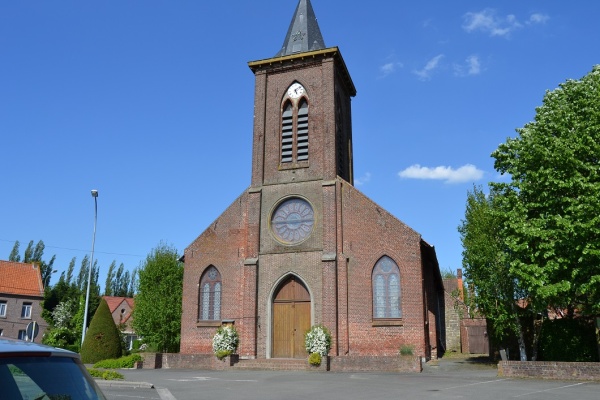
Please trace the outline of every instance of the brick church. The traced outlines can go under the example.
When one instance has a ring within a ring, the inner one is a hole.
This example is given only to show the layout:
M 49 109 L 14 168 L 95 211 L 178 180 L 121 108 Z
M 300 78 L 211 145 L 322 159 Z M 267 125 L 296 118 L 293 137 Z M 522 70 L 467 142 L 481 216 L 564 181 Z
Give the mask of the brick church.
M 418 233 L 354 188 L 352 140 L 351 100 L 357 92 L 338 47 L 326 47 L 310 0 L 300 0 L 281 49 L 273 58 L 249 62 L 255 81 L 252 169 L 250 186 L 203 232 L 184 251 L 183 310 L 181 328 L 181 354 L 212 354 L 212 339 L 218 326 L 233 323 L 240 335 L 239 355 L 241 359 L 306 358 L 303 335 L 312 325 L 323 324 L 332 334 L 331 358 L 397 355 L 402 346 L 412 347 L 415 355 L 426 359 L 435 358 L 443 347 L 444 315 L 443 287 L 435 251 Z

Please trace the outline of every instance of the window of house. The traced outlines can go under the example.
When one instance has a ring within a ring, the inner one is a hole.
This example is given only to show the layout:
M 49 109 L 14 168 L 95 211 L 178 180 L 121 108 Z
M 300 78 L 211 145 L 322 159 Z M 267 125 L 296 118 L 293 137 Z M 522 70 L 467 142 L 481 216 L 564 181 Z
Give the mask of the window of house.
M 0 317 L 6 317 L 7 305 L 6 301 L 0 301 Z
M 308 110 L 309 108 L 304 89 L 300 84 L 296 82 L 291 85 L 288 91 L 282 107 L 281 132 L 281 162 L 282 164 L 308 160 L 308 148 L 309 144 L 308 127 Z
M 24 303 L 22 306 L 21 318 L 30 319 L 31 317 L 32 304 L 30 303 Z
M 222 287 L 221 276 L 217 269 L 214 266 L 210 266 L 203 274 L 200 281 L 199 300 L 199 311 L 198 320 L 221 320 L 221 289 Z
M 18 339 L 23 340 L 27 340 L 27 337 L 26 330 L 19 330 L 18 333 Z
M 384 255 L 376 264 L 373 270 L 372 277 L 373 303 L 373 319 L 398 319 L 402 318 L 400 276 L 398 265 L 390 258 Z

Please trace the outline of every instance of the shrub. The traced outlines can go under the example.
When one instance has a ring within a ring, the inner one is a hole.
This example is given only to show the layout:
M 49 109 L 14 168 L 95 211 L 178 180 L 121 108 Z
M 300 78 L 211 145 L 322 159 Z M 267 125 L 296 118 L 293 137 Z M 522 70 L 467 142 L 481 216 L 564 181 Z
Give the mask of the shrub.
M 564 318 L 555 320 L 545 320 L 542 325 L 538 347 L 540 360 L 547 361 L 582 362 L 594 362 L 598 361 L 597 341 L 593 324 L 583 319 L 574 319 Z
M 138 361 L 142 361 L 142 357 L 138 354 L 134 354 L 127 356 L 116 359 L 108 359 L 100 361 L 94 364 L 94 368 L 114 369 L 123 368 L 133 368 Z
M 316 352 L 309 354 L 309 356 L 308 361 L 310 365 L 319 366 L 321 363 L 321 359 L 322 359 L 320 354 Z
M 235 353 L 239 344 L 239 336 L 237 331 L 234 327 L 230 325 L 220 326 L 217 331 L 213 338 L 212 345 L 214 354 L 220 359 Z
M 99 378 L 105 380 L 123 380 L 124 376 L 116 371 L 112 370 L 104 370 L 92 369 L 88 369 L 88 371 L 92 377 L 97 378 Z
M 121 340 L 121 335 L 117 328 L 107 305 L 106 301 L 102 299 L 86 333 L 81 350 L 81 359 L 83 363 L 93 364 L 102 360 L 119 358 L 122 354 Z
M 400 354 L 404 356 L 409 356 L 413 355 L 413 351 L 414 349 L 412 345 L 402 345 L 400 349 Z
M 305 334 L 305 348 L 308 354 L 317 353 L 323 357 L 327 355 L 331 347 L 331 335 L 328 329 L 322 325 L 318 324 L 311 327 Z

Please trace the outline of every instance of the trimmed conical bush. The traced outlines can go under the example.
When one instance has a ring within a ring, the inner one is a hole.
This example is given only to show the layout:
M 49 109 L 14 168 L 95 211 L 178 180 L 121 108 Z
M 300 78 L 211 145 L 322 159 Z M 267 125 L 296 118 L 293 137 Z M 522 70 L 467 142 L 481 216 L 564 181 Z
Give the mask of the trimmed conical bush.
M 98 308 L 92 319 L 89 327 L 86 333 L 80 354 L 83 363 L 92 364 L 102 360 L 119 358 L 122 354 L 121 335 L 114 322 L 106 301 L 103 298 Z

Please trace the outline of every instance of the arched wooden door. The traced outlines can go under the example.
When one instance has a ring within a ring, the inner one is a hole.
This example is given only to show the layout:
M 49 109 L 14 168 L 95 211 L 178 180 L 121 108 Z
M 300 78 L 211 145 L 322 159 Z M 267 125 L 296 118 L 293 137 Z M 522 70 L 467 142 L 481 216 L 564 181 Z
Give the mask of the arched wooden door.
M 311 320 L 311 304 L 309 292 L 300 280 L 296 277 L 292 276 L 284 281 L 280 286 L 275 293 L 273 303 L 273 325 L 272 358 L 302 358 L 306 357 L 306 352 L 304 344 L 304 333 L 310 328 Z

